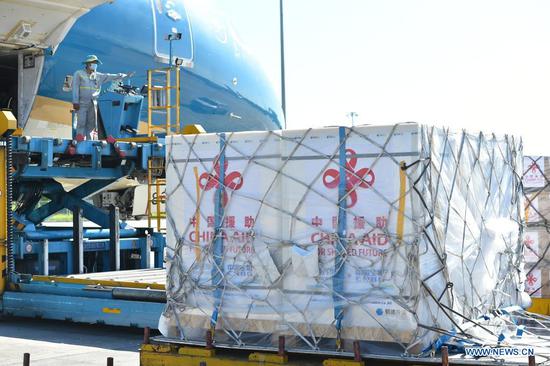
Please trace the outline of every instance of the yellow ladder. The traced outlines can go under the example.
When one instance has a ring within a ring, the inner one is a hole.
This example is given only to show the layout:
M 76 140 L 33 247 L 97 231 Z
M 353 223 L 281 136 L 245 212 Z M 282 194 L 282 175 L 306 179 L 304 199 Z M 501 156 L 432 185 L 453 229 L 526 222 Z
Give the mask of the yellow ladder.
M 157 232 L 162 232 L 165 228 L 162 227 L 161 219 L 166 218 L 166 214 L 163 210 L 162 204 L 165 204 L 166 197 L 165 193 L 166 179 L 161 177 L 165 176 L 164 171 L 164 159 L 149 159 L 148 164 L 148 198 L 147 205 L 148 227 L 151 227 L 152 221 L 155 220 Z
M 169 135 L 181 133 L 182 129 L 181 124 L 180 105 L 181 101 L 180 88 L 180 68 L 176 66 L 149 70 L 147 75 L 148 107 L 148 135 L 150 138 L 160 135 Z M 164 231 L 161 220 L 165 218 L 166 214 L 163 210 L 162 206 L 165 201 L 165 172 L 164 159 L 158 159 L 150 158 L 148 162 L 148 199 L 147 204 L 148 226 L 151 227 L 152 221 L 156 220 L 156 228 L 158 232 Z M 164 124 L 154 124 L 155 118 L 157 114 L 164 114 Z M 174 79 L 175 83 L 171 84 Z
M 148 79 L 147 83 L 148 99 L 148 136 L 152 137 L 156 135 L 163 134 L 168 135 L 180 133 L 182 129 L 181 123 L 180 108 L 181 99 L 180 96 L 180 68 L 176 66 L 170 67 L 148 70 Z M 154 125 L 154 116 L 160 114 L 165 114 L 164 124 Z M 171 83 L 174 79 L 174 84 Z

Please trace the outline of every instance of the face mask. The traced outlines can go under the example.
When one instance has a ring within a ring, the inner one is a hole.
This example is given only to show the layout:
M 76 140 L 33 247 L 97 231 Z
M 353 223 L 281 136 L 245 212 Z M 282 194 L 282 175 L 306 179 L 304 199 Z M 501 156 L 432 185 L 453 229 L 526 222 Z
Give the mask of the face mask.
M 99 66 L 95 63 L 93 63 L 89 65 L 89 69 L 92 71 L 96 71 L 97 70 L 97 66 Z

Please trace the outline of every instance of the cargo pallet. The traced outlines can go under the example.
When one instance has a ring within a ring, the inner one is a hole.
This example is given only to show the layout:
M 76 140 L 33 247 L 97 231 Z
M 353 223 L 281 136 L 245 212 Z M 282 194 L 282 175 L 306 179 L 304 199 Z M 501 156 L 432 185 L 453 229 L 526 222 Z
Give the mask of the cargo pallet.
M 532 298 L 532 305 L 528 310 L 528 311 L 539 314 L 543 315 L 547 315 L 550 316 L 550 298 Z
M 187 343 L 162 337 L 154 337 L 149 340 L 149 331 L 146 327 L 144 341 L 140 348 L 140 366 L 252 366 L 256 365 L 273 366 L 287 365 L 292 366 L 311 366 L 315 365 L 330 366 L 357 366 L 374 365 L 379 366 L 412 365 L 469 365 L 496 365 L 503 366 L 525 364 L 516 362 L 510 363 L 496 362 L 485 360 L 449 358 L 448 347 L 442 346 L 439 357 L 423 358 L 416 358 L 408 356 L 387 356 L 362 353 L 358 342 L 354 342 L 353 353 L 347 352 L 320 352 L 299 350 L 285 349 L 284 337 L 279 337 L 279 345 L 278 349 L 250 347 L 245 346 L 237 348 L 231 347 L 215 346 L 208 341 L 203 345 Z M 528 366 L 535 366 L 535 356 L 530 356 L 525 360 Z

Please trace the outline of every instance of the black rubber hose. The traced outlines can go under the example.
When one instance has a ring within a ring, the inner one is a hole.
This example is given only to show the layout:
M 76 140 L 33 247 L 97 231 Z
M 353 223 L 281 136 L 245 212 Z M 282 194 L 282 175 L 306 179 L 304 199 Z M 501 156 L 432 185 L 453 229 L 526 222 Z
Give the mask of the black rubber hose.
M 15 265 L 14 242 L 13 207 L 13 174 L 12 170 L 13 165 L 12 152 L 12 136 L 6 138 L 6 204 L 7 208 L 6 217 L 7 231 L 6 235 L 8 262 L 8 278 L 15 273 Z

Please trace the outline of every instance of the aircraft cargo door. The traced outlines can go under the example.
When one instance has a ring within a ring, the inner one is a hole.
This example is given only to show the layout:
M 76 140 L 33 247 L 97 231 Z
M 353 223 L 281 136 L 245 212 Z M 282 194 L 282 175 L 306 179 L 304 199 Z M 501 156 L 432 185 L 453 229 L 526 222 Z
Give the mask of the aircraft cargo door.
M 188 16 L 182 0 L 151 0 L 153 11 L 153 16 L 155 31 L 155 40 L 154 44 L 157 61 L 169 64 L 170 43 L 166 38 L 169 34 L 176 33 L 181 33 L 181 39 L 172 42 L 173 62 L 176 58 L 183 59 L 183 66 L 191 66 L 193 58 L 193 43 L 191 30 Z
M 3 16 L 0 25 L 0 42 L 3 48 L 19 49 L 25 47 L 29 49 L 48 49 L 53 53 L 78 18 L 96 6 L 109 2 L 111 0 L 1 0 L 0 5 L 0 12 Z
M 45 54 L 53 54 L 77 20 L 93 8 L 106 3 L 112 0 L 0 0 L 0 13 L 2 17 L 0 25 L 0 108 L 11 110 L 18 118 L 19 127 L 24 127 L 31 110 L 41 77 Z

